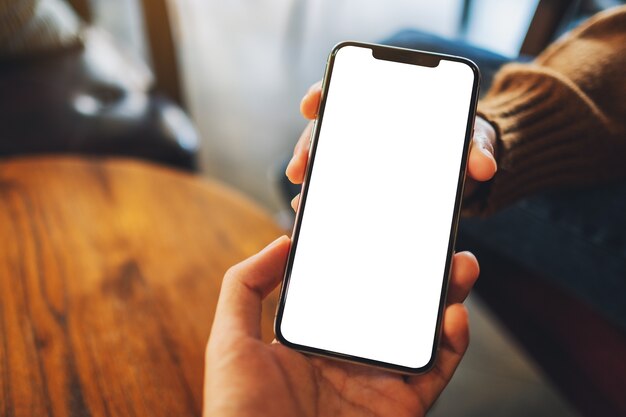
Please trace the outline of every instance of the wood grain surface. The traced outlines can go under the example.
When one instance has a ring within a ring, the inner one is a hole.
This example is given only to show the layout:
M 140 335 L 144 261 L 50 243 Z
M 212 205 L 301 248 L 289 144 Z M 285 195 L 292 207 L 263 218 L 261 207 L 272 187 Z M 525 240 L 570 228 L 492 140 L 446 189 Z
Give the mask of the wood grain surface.
M 127 160 L 92 160 L 44 157 L 3 161 L 0 166 L 0 416 L 198 416 L 201 412 L 204 351 L 223 274 L 230 265 L 252 254 L 282 233 L 269 216 L 248 200 L 220 184 L 151 165 Z M 264 337 L 270 338 L 276 298 L 271 296 L 264 311 Z

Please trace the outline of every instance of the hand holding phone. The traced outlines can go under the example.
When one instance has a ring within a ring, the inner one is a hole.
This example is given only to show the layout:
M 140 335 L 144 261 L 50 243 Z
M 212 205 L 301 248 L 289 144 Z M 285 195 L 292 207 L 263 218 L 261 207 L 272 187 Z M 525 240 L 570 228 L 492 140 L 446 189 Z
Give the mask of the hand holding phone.
M 305 352 L 412 373 L 423 372 L 434 364 L 438 334 L 449 273 L 477 97 L 478 71 L 474 64 L 462 58 L 358 43 L 344 43 L 335 48 L 329 59 L 320 105 L 320 116 L 311 136 L 312 145 L 303 194 L 294 229 L 293 243 L 277 314 L 276 335 L 282 343 Z M 339 203 L 347 190 L 352 207 Z M 325 309 L 317 311 L 313 303 L 319 299 L 324 303 Z M 495 162 L 490 153 L 482 153 L 492 165 L 495 172 Z M 340 180 L 350 174 L 350 186 Z M 326 236 L 339 236 L 343 238 L 325 241 Z M 488 177 L 493 173 L 477 173 Z
M 259 253 L 229 269 L 224 279 L 206 353 L 203 416 L 208 417 L 247 416 L 266 417 L 297 416 L 301 415 L 317 417 L 368 416 L 375 414 L 380 417 L 423 416 L 433 404 L 452 376 L 468 345 L 468 329 L 467 314 L 462 304 L 478 276 L 478 265 L 474 257 L 467 252 L 455 254 L 442 335 L 441 350 L 435 365 L 436 370 L 422 375 L 407 377 L 381 370 L 319 357 L 310 357 L 277 343 L 266 344 L 261 339 L 261 300 L 280 283 L 290 244 L 289 238 L 281 237 Z
M 462 304 L 478 276 L 478 264 L 475 257 L 467 252 L 455 253 L 453 258 L 442 329 L 439 354 L 434 365 L 435 370 L 424 374 L 407 377 L 381 370 L 319 357 L 307 356 L 277 343 L 266 344 L 260 340 L 261 300 L 279 284 L 290 246 L 289 239 L 282 237 L 261 252 L 230 269 L 224 278 L 210 339 L 208 343 L 205 366 L 204 415 L 216 417 L 248 415 L 265 416 L 289 416 L 302 414 L 314 416 L 370 415 L 374 412 L 382 417 L 405 415 L 424 415 L 435 401 L 452 376 L 464 353 L 469 341 L 467 314 Z M 309 150 L 310 130 L 302 135 L 287 171 L 289 178 L 296 183 L 302 182 Z M 474 145 L 468 163 L 468 173 L 476 181 L 488 180 L 495 172 L 495 161 L 481 156 Z M 305 118 L 312 119 L 316 116 L 321 92 L 321 84 L 311 88 L 303 100 L 301 110 Z M 339 203 L 355 208 L 348 193 Z M 473 176 L 473 172 L 487 173 L 482 177 Z M 345 176 L 338 179 L 352 179 L 347 171 Z

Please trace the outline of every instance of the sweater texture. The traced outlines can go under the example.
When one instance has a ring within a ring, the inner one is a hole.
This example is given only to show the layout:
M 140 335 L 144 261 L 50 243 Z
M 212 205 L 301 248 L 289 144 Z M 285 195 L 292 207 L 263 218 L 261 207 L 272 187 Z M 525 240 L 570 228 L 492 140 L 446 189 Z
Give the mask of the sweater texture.
M 498 72 L 490 89 L 479 105 L 478 113 L 493 125 L 497 132 L 496 158 L 498 162 L 498 171 L 493 179 L 484 186 L 465 208 L 466 214 L 489 214 L 520 199 L 548 189 L 594 185 L 626 178 L 626 7 L 621 6 L 598 14 L 550 46 L 530 64 L 508 64 Z

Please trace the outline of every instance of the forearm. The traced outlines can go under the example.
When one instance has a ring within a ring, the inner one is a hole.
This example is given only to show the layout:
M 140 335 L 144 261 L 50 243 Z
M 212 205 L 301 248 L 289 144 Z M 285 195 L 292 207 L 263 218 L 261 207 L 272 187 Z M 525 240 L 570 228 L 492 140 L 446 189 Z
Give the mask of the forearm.
M 496 155 L 500 167 L 495 177 L 469 206 L 467 211 L 472 214 L 488 214 L 517 200 L 550 188 L 590 185 L 626 177 L 626 165 L 622 162 L 626 154 L 626 84 L 623 79 L 626 66 L 626 8 L 619 8 L 612 12 L 595 17 L 564 39 L 552 45 L 531 64 L 511 64 L 504 67 L 497 76 L 491 89 L 479 106 L 479 113 L 496 127 L 498 134 Z

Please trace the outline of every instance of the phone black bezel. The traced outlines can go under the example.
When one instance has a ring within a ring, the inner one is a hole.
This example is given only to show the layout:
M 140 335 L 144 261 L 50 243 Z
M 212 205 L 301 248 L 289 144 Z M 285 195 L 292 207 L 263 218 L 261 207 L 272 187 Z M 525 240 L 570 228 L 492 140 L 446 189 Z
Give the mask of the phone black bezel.
M 322 85 L 322 92 L 317 119 L 312 133 L 309 159 L 302 187 L 301 195 L 292 235 L 292 241 L 285 269 L 274 325 L 275 336 L 280 343 L 301 352 L 356 363 L 364 364 L 406 374 L 421 374 L 431 369 L 434 365 L 441 334 L 441 326 L 449 282 L 451 263 L 455 244 L 467 164 L 473 129 L 479 92 L 480 72 L 475 63 L 465 58 L 443 54 L 351 41 L 346 41 L 336 45 L 330 53 Z M 308 192 L 309 179 L 312 173 L 320 130 L 322 124 L 326 101 L 330 85 L 335 57 L 338 51 L 345 46 L 353 46 L 371 49 L 375 58 L 398 62 L 435 67 L 443 60 L 460 62 L 469 66 L 474 74 L 474 80 L 468 113 L 463 152 L 458 177 L 454 211 L 450 229 L 450 234 L 439 307 L 431 357 L 427 364 L 418 369 L 356 356 L 349 355 L 294 343 L 287 340 L 280 330 L 297 243 Z

